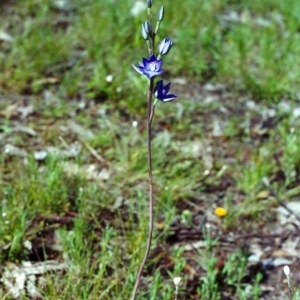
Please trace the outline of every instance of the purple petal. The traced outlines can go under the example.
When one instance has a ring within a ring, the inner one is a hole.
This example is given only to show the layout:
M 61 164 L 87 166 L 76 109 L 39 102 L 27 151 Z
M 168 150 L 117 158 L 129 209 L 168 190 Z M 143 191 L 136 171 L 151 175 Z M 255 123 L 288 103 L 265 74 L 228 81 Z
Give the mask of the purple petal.
M 164 86 L 165 94 L 168 94 L 169 90 L 170 90 L 171 82 L 169 83 L 168 84 Z
M 140 74 L 143 75 L 144 74 L 143 69 L 143 67 L 141 66 L 136 66 L 132 64 L 133 68 Z
M 152 54 L 149 59 L 148 62 L 151 62 L 149 63 L 156 61 L 157 61 L 157 59 L 155 55 L 153 54 Z
M 156 88 L 155 86 L 155 91 L 160 90 L 161 90 L 161 89 L 163 86 L 163 80 L 159 80 L 157 83 Z
M 146 66 L 151 62 L 149 58 L 149 61 L 147 58 L 143 58 L 142 60 L 143 62 L 143 66 Z
M 160 70 L 162 66 L 162 60 L 158 60 L 156 63 L 157 68 Z
M 176 98 L 178 97 L 174 94 L 170 94 L 166 96 L 165 96 L 163 100 L 160 101 L 165 102 L 169 102 L 175 99 Z
M 149 79 L 150 79 L 155 76 L 161 75 L 162 74 L 164 70 L 162 69 L 158 71 L 154 71 L 148 70 L 146 68 L 144 69 L 142 74 L 146 75 Z

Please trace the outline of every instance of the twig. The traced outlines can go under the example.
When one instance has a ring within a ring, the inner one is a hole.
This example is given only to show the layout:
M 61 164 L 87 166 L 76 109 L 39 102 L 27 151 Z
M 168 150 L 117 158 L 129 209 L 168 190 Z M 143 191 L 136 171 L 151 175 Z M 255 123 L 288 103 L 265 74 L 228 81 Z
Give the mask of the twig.
M 58 137 L 61 142 L 66 149 L 69 149 L 70 147 L 63 137 L 61 136 Z
M 81 141 L 84 145 L 96 159 L 100 162 L 105 162 L 104 158 L 98 154 L 96 150 L 92 147 L 91 146 L 91 145 L 84 141 Z

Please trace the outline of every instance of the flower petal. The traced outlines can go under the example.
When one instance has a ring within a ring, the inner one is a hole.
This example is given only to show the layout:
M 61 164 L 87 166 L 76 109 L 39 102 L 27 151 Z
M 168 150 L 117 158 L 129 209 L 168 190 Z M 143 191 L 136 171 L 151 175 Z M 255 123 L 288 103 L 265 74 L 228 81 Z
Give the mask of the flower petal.
M 154 77 L 162 74 L 164 70 L 162 69 L 161 69 L 158 71 L 147 70 L 146 68 L 144 69 L 142 74 L 146 75 L 149 79 L 153 78 Z
M 149 59 L 148 62 L 152 62 L 157 61 L 157 59 L 155 55 L 153 54 L 152 54 Z
M 143 75 L 144 73 L 142 70 L 143 67 L 141 66 L 136 66 L 132 64 L 133 68 L 140 74 Z
M 159 80 L 157 83 L 156 87 L 155 87 L 154 91 L 156 94 L 159 89 L 160 91 L 163 86 L 163 80 Z
M 149 65 L 150 61 L 150 58 L 148 61 L 148 59 L 143 57 L 142 62 L 143 60 L 143 66 L 147 67 L 145 66 Z
M 156 68 L 159 69 L 161 69 L 162 65 L 162 60 L 157 60 L 156 64 Z
M 163 100 L 160 101 L 165 102 L 169 102 L 175 99 L 176 97 L 177 99 L 177 95 L 173 94 L 168 94 L 170 95 L 165 96 Z
M 171 82 L 169 83 L 166 85 L 165 84 L 164 91 L 165 89 L 165 94 L 168 94 L 169 90 L 170 90 Z

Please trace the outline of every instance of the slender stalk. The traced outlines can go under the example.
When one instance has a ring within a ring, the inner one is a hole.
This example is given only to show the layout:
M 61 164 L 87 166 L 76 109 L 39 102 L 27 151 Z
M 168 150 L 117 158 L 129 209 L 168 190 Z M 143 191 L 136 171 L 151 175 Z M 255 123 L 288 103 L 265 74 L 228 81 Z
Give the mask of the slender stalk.
M 131 298 L 131 300 L 135 300 L 136 295 L 138 287 L 139 286 L 143 270 L 150 252 L 153 230 L 153 201 L 153 187 L 152 164 L 151 140 L 151 129 L 152 121 L 154 113 L 154 107 L 152 104 L 152 98 L 154 82 L 154 78 L 150 79 L 147 100 L 148 100 L 147 123 L 147 152 L 148 162 L 149 194 L 149 216 L 148 233 L 146 250 L 144 256 L 143 260 L 140 266 L 139 271 L 135 283 Z
M 175 296 L 175 300 L 178 300 L 178 292 L 176 288 Z

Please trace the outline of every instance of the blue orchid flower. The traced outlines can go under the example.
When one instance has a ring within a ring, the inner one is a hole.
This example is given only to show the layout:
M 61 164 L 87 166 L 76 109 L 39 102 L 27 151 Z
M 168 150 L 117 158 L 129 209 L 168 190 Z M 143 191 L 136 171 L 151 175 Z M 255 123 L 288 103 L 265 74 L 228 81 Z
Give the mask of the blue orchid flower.
M 168 83 L 168 84 L 164 86 L 163 84 L 163 80 L 159 80 L 155 88 L 154 93 L 157 99 L 163 102 L 169 102 L 173 100 L 177 97 L 175 94 L 168 94 L 170 89 L 171 83 Z
M 138 66 L 132 65 L 135 70 L 142 75 L 144 75 L 148 77 L 150 79 L 156 76 L 158 76 L 162 74 L 164 70 L 162 68 L 162 60 L 158 60 L 156 56 L 153 53 L 149 59 L 143 58 L 143 62 L 142 63 L 140 62 Z

